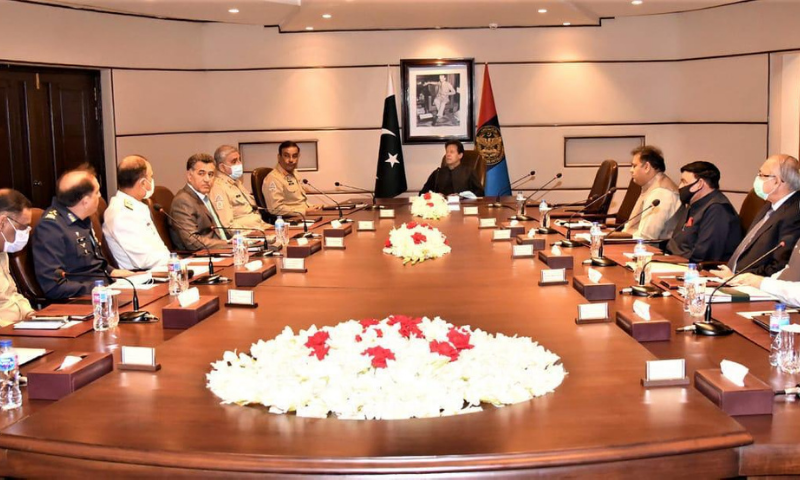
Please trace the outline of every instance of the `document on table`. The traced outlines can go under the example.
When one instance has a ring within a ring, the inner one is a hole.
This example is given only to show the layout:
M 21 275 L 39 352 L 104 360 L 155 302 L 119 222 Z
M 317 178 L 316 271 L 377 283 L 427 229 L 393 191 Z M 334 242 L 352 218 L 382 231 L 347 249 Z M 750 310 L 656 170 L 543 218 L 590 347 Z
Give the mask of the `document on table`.
M 41 348 L 33 348 L 15 347 L 14 349 L 18 357 L 19 366 L 21 366 L 47 354 L 49 352 L 45 349 Z
M 14 324 L 14 329 L 39 330 L 56 330 L 68 328 L 80 324 L 80 321 L 69 321 L 65 322 L 56 320 L 54 321 L 36 321 L 33 320 L 29 321 L 22 321 Z
M 748 286 L 738 286 L 736 287 L 724 287 L 718 290 L 710 301 L 714 303 L 749 302 L 777 300 L 777 298 L 769 294 L 754 287 Z M 709 301 L 710 296 L 716 287 L 706 287 L 705 293 L 707 301 Z

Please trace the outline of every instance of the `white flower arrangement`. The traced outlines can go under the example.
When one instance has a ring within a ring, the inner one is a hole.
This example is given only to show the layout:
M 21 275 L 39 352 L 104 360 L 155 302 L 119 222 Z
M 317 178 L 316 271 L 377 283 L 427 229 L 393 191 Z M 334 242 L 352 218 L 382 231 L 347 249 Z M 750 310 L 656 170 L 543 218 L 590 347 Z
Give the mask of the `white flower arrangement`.
M 412 265 L 430 259 L 438 258 L 451 252 L 446 236 L 437 229 L 426 223 L 412 222 L 403 223 L 400 227 L 391 230 L 383 250 L 384 253 L 403 258 L 403 264 L 411 262 Z
M 207 374 L 207 387 L 226 404 L 259 404 L 269 407 L 270 413 L 283 414 L 295 411 L 298 416 L 323 418 L 331 414 L 341 419 L 400 419 L 444 416 L 482 411 L 481 403 L 500 406 L 522 402 L 554 391 L 564 380 L 566 372 L 558 356 L 526 337 L 494 335 L 466 326 L 458 328 L 438 317 L 431 319 L 394 315 L 379 321 L 375 319 L 353 320 L 320 329 L 313 326 L 296 334 L 288 326 L 275 339 L 254 343 L 249 354 L 226 351 L 222 360 L 212 363 L 212 371 Z
M 432 219 L 436 220 L 449 215 L 449 211 L 447 201 L 443 195 L 433 192 L 428 192 L 413 199 L 411 205 L 411 211 L 412 215 L 428 219 Z

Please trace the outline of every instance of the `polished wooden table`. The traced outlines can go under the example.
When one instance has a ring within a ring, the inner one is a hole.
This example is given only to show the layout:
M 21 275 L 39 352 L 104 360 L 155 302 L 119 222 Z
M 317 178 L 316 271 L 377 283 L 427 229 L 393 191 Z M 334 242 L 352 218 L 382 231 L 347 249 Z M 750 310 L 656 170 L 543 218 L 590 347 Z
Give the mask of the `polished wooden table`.
M 160 324 L 124 325 L 114 332 L 90 333 L 73 340 L 14 337 L 17 345 L 55 348 L 54 359 L 74 349 L 117 352 L 119 345 L 155 345 L 162 370 L 156 373 L 115 371 L 56 403 L 26 401 L 23 409 L 3 415 L 1 474 L 26 477 L 98 474 L 108 476 L 283 476 L 291 474 L 364 476 L 385 473 L 416 478 L 424 474 L 482 478 L 490 474 L 505 477 L 600 475 L 619 477 L 659 476 L 712 478 L 800 472 L 791 459 L 800 436 L 795 433 L 800 422 L 794 403 L 776 399 L 776 415 L 731 419 L 692 387 L 645 389 L 640 385 L 647 359 L 685 357 L 689 371 L 717 366 L 723 357 L 741 362 L 777 389 L 796 381 L 777 374 L 766 361 L 766 350 L 738 335 L 718 339 L 676 333 L 670 342 L 638 343 L 613 324 L 575 325 L 578 304 L 588 303 L 571 285 L 538 287 L 539 271 L 546 267 L 537 259 L 512 259 L 510 242 L 491 242 L 491 230 L 478 230 L 478 219 L 458 212 L 432 223 L 448 236 L 453 252 L 445 257 L 411 266 L 380 251 L 391 227 L 411 218 L 406 203 L 395 202 L 398 218 L 378 220 L 376 212 L 360 211 L 351 215 L 355 220 L 375 219 L 377 232 L 355 232 L 345 238 L 346 250 L 324 250 L 307 259 L 308 274 L 279 273 L 255 288 L 258 310 L 224 308 L 194 327 L 179 333 L 162 329 Z M 205 386 L 205 375 L 226 350 L 247 351 L 256 340 L 273 338 L 287 325 L 296 330 L 367 317 L 385 317 L 391 314 L 439 316 L 455 324 L 531 337 L 560 356 L 569 375 L 554 393 L 518 404 L 455 417 L 385 421 L 351 421 L 268 414 L 265 407 L 223 406 Z M 673 297 L 645 300 L 679 327 L 692 321 Z M 605 277 L 622 287 L 632 283 L 632 273 L 618 266 L 601 269 Z M 575 248 L 576 273 L 584 273 L 588 249 Z M 611 311 L 632 306 L 634 298 L 622 295 L 609 305 Z M 510 210 L 480 207 L 481 216 L 508 217 Z M 224 297 L 229 286 L 203 287 L 203 293 Z M 169 301 L 168 297 L 150 306 L 154 314 Z M 735 308 L 728 304 L 715 309 L 722 314 Z M 782 451 L 779 464 L 771 460 Z

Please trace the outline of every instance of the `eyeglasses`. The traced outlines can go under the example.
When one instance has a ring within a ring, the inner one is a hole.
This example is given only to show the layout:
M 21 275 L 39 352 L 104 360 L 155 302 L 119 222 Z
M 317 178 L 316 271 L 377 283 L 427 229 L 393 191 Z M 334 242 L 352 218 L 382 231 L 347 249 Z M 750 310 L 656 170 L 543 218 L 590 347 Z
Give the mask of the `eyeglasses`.
M 15 220 L 9 216 L 5 217 L 12 223 L 12 227 L 14 227 L 16 231 L 17 230 L 25 230 L 31 227 L 28 225 L 24 225 L 18 221 Z
M 774 175 L 769 175 L 761 174 L 760 171 L 757 175 L 758 178 L 766 179 L 771 178 L 775 178 L 778 176 Z

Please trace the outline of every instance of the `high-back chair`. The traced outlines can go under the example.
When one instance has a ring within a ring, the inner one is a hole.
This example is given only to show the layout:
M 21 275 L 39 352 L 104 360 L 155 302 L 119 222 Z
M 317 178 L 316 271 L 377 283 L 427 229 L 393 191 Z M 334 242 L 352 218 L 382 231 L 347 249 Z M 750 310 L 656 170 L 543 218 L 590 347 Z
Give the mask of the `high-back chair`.
M 482 187 L 485 187 L 486 163 L 476 150 L 465 150 L 460 163 L 475 171 L 475 173 Z M 443 155 L 441 166 L 443 167 L 446 165 L 444 156 Z
M 9 269 L 16 283 L 18 291 L 30 301 L 33 307 L 38 309 L 44 307 L 48 302 L 40 285 L 36 277 L 33 259 L 32 248 L 30 240 L 25 247 L 19 252 L 9 254 Z M 41 218 L 43 210 L 39 208 L 32 208 L 31 211 L 32 216 L 30 238 L 33 238 L 33 233 Z
M 253 170 L 251 177 L 251 187 L 257 206 L 263 208 L 260 213 L 265 222 L 274 223 L 276 217 L 270 215 L 267 211 L 267 206 L 263 191 L 263 184 L 266 177 L 273 169 L 268 167 L 260 167 Z
M 575 212 L 584 208 L 593 200 L 607 193 L 611 188 L 616 186 L 618 175 L 618 165 L 616 161 L 612 160 L 604 160 L 598 169 L 592 186 L 586 200 L 575 202 L 565 205 L 567 211 L 561 212 L 554 212 L 550 217 L 557 218 L 569 217 Z M 608 195 L 603 200 L 595 202 L 585 209 L 583 217 L 588 219 L 595 218 L 605 218 L 612 201 L 614 195 Z
M 163 208 L 165 212 L 169 213 L 174 196 L 168 188 L 161 186 L 156 186 L 154 193 L 146 202 L 150 208 L 150 213 L 157 231 L 163 242 L 170 251 L 175 251 L 174 245 L 170 236 L 170 229 L 168 219 L 164 214 L 155 211 L 154 205 L 158 204 Z
M 758 213 L 767 202 L 756 195 L 754 189 L 751 189 L 746 196 L 741 206 L 739 213 L 740 222 L 743 235 L 748 231 Z

